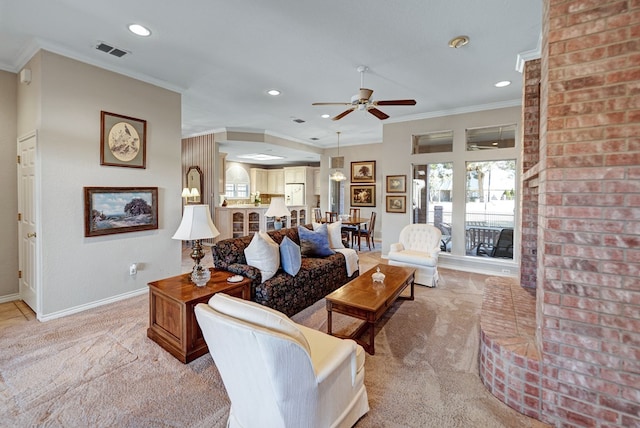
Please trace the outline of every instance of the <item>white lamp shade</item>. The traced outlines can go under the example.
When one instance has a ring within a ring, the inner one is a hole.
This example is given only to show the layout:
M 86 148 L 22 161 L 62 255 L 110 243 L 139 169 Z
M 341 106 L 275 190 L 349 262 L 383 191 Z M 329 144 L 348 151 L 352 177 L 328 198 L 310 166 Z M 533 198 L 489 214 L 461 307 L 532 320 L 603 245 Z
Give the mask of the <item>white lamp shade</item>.
M 209 206 L 205 204 L 199 204 L 195 205 L 185 205 L 182 220 L 177 230 L 172 238 L 179 240 L 196 240 L 214 238 L 218 236 L 219 232 L 212 221 L 210 214 Z
M 290 211 L 288 210 L 286 206 L 284 197 L 272 197 L 269 207 L 265 213 L 265 216 L 270 217 L 282 217 L 291 215 Z
M 182 192 L 181 197 L 186 198 L 191 197 L 191 194 L 189 189 L 187 188 L 183 188 Z

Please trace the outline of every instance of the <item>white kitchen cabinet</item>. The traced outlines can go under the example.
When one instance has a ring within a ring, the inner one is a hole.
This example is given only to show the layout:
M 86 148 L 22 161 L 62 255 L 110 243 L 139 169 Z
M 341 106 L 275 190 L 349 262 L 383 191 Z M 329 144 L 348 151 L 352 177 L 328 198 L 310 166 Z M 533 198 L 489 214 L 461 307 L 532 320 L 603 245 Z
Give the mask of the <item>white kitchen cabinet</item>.
M 272 194 L 284 194 L 285 189 L 284 184 L 285 180 L 284 179 L 284 169 L 273 169 L 268 171 L 268 189 L 267 193 Z
M 284 174 L 285 184 L 306 184 L 307 181 L 306 178 L 307 167 L 290 167 L 288 168 L 284 168 Z
M 320 168 L 315 168 L 314 167 L 313 172 L 314 195 L 320 195 L 321 182 L 320 175 Z
M 250 181 L 251 179 L 250 188 L 252 193 L 260 192 L 261 194 L 265 194 L 269 193 L 268 188 L 268 170 L 257 168 L 250 168 Z

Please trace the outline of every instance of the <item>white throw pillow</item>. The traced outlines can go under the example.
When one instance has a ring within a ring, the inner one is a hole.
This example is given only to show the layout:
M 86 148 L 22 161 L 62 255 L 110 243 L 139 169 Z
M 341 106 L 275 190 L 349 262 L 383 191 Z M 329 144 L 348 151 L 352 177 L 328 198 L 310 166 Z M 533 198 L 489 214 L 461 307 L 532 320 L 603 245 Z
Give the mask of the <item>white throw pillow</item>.
M 258 268 L 261 271 L 262 283 L 274 276 L 278 269 L 280 264 L 280 255 L 279 246 L 266 232 L 259 232 L 254 234 L 250 244 L 245 248 L 244 252 L 248 265 Z
M 327 223 L 328 236 L 330 248 L 335 249 L 344 249 L 345 247 L 342 242 L 342 221 L 337 221 L 332 223 Z M 316 223 L 312 223 L 314 232 L 323 225 L 320 223 Z

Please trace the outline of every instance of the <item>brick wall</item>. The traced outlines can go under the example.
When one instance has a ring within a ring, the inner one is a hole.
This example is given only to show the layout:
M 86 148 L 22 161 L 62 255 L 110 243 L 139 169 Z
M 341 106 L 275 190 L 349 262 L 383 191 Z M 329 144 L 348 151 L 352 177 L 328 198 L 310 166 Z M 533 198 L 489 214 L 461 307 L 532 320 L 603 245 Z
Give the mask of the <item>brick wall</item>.
M 540 115 L 540 87 L 541 63 L 539 59 L 526 62 L 523 73 L 522 152 L 521 156 L 523 184 L 521 188 L 521 199 L 522 203 L 521 210 L 522 217 L 521 230 L 520 285 L 529 288 L 536 288 L 537 250 L 538 203 L 538 175 Z
M 544 0 L 542 59 L 540 158 L 539 164 L 538 311 L 543 359 L 543 419 L 558 426 L 640 426 L 640 0 Z

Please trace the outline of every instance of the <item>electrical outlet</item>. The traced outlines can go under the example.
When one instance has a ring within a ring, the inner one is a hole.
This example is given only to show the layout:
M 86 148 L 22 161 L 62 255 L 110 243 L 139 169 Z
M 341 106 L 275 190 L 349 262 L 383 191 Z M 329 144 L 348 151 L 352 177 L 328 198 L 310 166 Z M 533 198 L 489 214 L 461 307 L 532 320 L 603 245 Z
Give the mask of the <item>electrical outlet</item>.
M 137 274 L 137 265 L 138 264 L 134 263 L 130 265 L 129 270 L 129 275 L 131 275 L 132 276 Z

